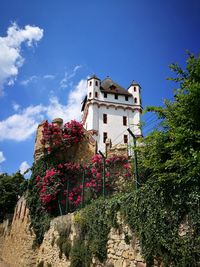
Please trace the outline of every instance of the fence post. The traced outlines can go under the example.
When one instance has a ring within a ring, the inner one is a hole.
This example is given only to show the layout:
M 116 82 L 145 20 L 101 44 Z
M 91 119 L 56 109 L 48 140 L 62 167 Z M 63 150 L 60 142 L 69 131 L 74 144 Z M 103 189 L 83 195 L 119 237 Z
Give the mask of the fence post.
M 106 159 L 103 153 L 99 150 L 99 154 L 102 156 L 103 162 L 103 178 L 102 182 L 103 192 L 103 197 L 105 197 L 105 159 Z
M 82 173 L 82 194 L 81 199 L 82 197 L 81 206 L 83 209 L 84 205 L 84 198 L 85 184 L 85 170 L 83 166 L 81 164 L 80 166 L 83 172 Z
M 66 215 L 68 213 L 69 209 L 69 177 L 67 181 L 67 186 L 66 199 Z
M 61 206 L 60 201 L 58 198 L 58 203 L 60 215 L 61 217 L 63 215 Z
M 138 178 L 138 167 L 137 158 L 136 143 L 136 138 L 132 131 L 128 128 L 127 130 L 132 137 L 133 137 L 134 145 L 134 168 L 135 184 L 137 190 L 137 188 L 139 183 Z

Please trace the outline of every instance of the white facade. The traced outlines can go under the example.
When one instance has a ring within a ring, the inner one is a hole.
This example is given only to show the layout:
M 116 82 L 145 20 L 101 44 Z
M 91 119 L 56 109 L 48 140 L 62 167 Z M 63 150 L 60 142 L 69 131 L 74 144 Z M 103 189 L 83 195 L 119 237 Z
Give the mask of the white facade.
M 139 84 L 135 83 L 132 83 L 128 90 L 128 91 L 124 89 L 109 78 L 104 79 L 103 81 L 99 80 L 95 75 L 88 80 L 87 85 L 87 97 L 84 101 L 82 109 L 83 112 L 82 117 L 82 121 L 85 129 L 91 132 L 96 141 L 98 146 L 98 150 L 105 151 L 105 142 L 106 138 L 111 140 L 112 145 L 127 143 L 128 146 L 130 138 L 127 130 L 129 127 L 136 137 L 140 137 L 142 135 L 140 127 L 140 116 L 142 109 L 141 105 L 140 88 Z

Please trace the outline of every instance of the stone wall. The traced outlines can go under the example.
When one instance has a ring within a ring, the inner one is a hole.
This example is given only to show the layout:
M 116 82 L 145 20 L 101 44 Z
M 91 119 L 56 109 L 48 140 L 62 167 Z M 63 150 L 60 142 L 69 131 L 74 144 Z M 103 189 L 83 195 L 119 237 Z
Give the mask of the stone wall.
M 18 202 L 16 207 L 11 226 L 4 228 L 1 246 L 1 257 L 4 261 L 8 263 L 13 267 L 35 267 L 35 262 L 37 254 L 37 251 L 34 251 L 32 248 L 34 237 L 34 233 L 29 229 L 30 221 L 28 213 L 29 212 L 26 206 L 26 200 L 22 197 Z
M 29 229 L 30 223 L 28 213 L 24 199 L 20 199 L 14 215 L 12 224 L 9 230 L 7 229 L 4 233 L 2 244 L 2 255 L 0 255 L 4 261 L 8 263 L 13 267 L 36 267 L 39 263 L 43 262 L 45 267 L 70 267 L 70 257 L 68 260 L 64 254 L 60 255 L 60 250 L 57 243 L 59 236 L 60 229 L 68 229 L 69 235 L 68 239 L 73 243 L 74 240 L 79 231 L 74 222 L 74 214 L 70 214 L 58 217 L 51 221 L 50 229 L 45 234 L 43 242 L 39 248 L 33 250 L 32 245 L 33 245 L 34 235 Z M 93 259 L 92 262 L 91 267 L 144 267 L 146 266 L 141 256 L 139 243 L 136 237 L 124 223 L 118 217 L 119 229 L 111 229 L 107 244 L 107 261 L 102 264 L 97 259 Z
M 120 218 L 118 218 L 119 228 L 121 230 L 111 229 L 108 240 L 107 245 L 107 259 L 105 263 L 100 263 L 97 259 L 93 258 L 92 262 L 91 267 L 104 267 L 102 266 L 111 267 L 145 267 L 146 265 L 141 255 L 141 251 L 138 240 L 134 234 L 130 231 L 129 227 L 125 225 L 123 221 L 120 221 Z M 37 264 L 44 261 L 44 266 L 47 267 L 47 263 L 51 263 L 52 267 L 65 267 L 70 266 L 70 257 L 68 260 L 63 254 L 61 258 L 59 256 L 59 249 L 56 243 L 58 239 L 59 235 L 59 228 L 70 227 L 69 241 L 70 239 L 72 244 L 77 234 L 79 234 L 77 229 L 74 223 L 74 217 L 73 213 L 68 215 L 62 216 L 54 219 L 51 223 L 50 229 L 45 235 L 44 240 L 39 250 L 37 258 Z

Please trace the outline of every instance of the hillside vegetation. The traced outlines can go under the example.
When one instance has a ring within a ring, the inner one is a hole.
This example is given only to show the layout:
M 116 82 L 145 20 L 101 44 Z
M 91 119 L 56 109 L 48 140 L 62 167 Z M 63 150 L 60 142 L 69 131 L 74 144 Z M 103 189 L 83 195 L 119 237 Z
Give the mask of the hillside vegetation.
M 171 79 L 178 87 L 174 92 L 174 99 L 165 101 L 163 107 L 148 107 L 148 111 L 155 112 L 161 121 L 160 127 L 144 138 L 142 147 L 137 148 L 139 177 L 142 182 L 137 190 L 132 186 L 128 186 L 124 193 L 110 195 L 105 198 L 99 198 L 99 191 L 95 191 L 96 186 L 91 186 L 92 194 L 96 196 L 87 203 L 86 208 L 77 207 L 76 220 L 81 229 L 82 234 L 70 248 L 68 254 L 71 258 L 71 266 L 89 266 L 93 254 L 103 262 L 106 258 L 106 252 L 105 248 L 110 227 L 118 227 L 116 216 L 119 211 L 125 221 L 137 235 L 140 241 L 143 255 L 148 266 L 153 266 L 155 261 L 165 266 L 184 267 L 196 267 L 200 261 L 200 115 L 200 55 L 196 58 L 191 54 L 189 54 L 185 71 L 176 64 L 170 66 L 176 75 Z M 44 231 L 48 228 L 48 222 L 53 213 L 46 210 L 39 196 L 40 190 L 36 183 L 45 176 L 46 170 L 54 168 L 58 164 L 52 156 L 48 155 L 45 160 L 37 162 L 33 169 L 33 174 L 29 186 L 28 201 L 34 227 L 39 241 L 41 242 Z M 61 166 L 51 175 L 59 181 L 58 170 Z M 94 171 L 95 175 L 101 172 L 102 165 L 98 171 Z M 127 242 L 132 238 L 127 236 Z M 93 175 L 90 182 L 95 179 Z

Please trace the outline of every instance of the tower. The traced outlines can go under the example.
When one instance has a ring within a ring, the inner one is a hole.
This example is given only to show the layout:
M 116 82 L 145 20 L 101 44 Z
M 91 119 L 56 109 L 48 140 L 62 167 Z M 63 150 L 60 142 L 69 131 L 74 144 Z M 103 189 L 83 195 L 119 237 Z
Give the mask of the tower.
M 121 144 L 129 144 L 130 139 L 127 130 L 128 127 L 132 130 L 136 137 L 142 136 L 140 125 L 140 115 L 142 110 L 140 93 L 141 89 L 139 84 L 133 81 L 127 90 L 125 89 L 108 77 L 101 81 L 99 78 L 94 75 L 88 79 L 87 84 L 87 95 L 83 101 L 82 110 L 82 121 L 85 129 L 91 132 L 94 138 L 97 142 L 98 147 L 101 151 L 105 151 L 105 143 L 107 139 L 111 139 L 112 145 Z
M 142 134 L 140 125 L 141 121 L 142 104 L 141 97 L 141 88 L 139 84 L 137 82 L 133 81 L 132 82 L 128 89 L 128 92 L 132 95 L 133 99 L 134 114 L 133 115 L 133 131 L 136 137 L 140 137 Z

